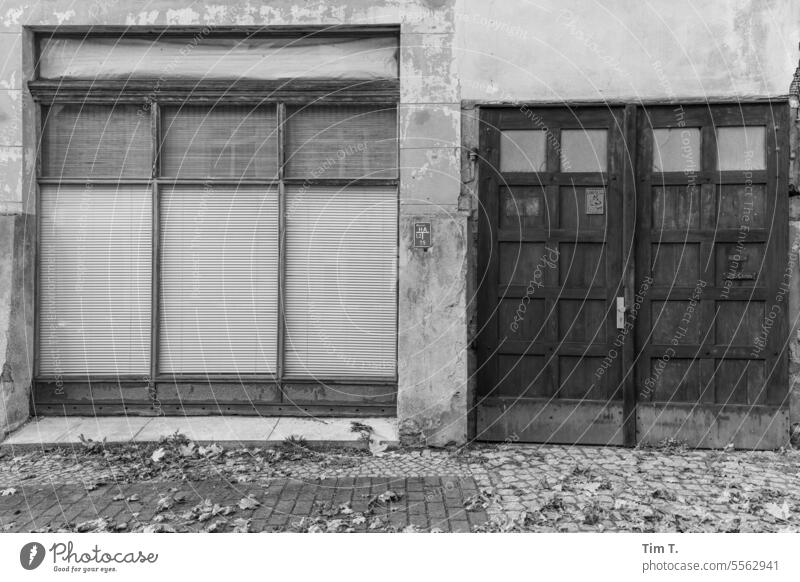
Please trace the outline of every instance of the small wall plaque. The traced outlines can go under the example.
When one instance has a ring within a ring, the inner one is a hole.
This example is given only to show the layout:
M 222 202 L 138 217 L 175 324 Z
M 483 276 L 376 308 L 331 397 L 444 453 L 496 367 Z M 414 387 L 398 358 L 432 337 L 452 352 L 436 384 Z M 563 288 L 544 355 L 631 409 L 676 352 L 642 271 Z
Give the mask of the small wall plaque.
M 586 210 L 586 214 L 591 215 L 603 215 L 605 207 L 605 188 L 587 188 L 585 192 Z
M 414 223 L 414 248 L 430 248 L 432 245 L 432 234 L 431 223 Z

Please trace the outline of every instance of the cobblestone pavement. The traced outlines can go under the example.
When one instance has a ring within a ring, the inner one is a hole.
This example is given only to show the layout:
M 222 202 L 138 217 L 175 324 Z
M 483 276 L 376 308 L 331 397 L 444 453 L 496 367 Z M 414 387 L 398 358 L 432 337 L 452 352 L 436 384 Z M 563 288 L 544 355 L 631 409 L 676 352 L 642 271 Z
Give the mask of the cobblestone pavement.
M 528 445 L 480 445 L 457 450 L 401 450 L 372 455 L 367 451 L 347 450 L 313 451 L 292 443 L 273 449 L 223 449 L 215 446 L 203 447 L 178 439 L 162 443 L 104 447 L 94 442 L 79 447 L 13 454 L 8 448 L 0 460 L 0 530 L 11 531 L 453 531 L 800 531 L 800 456 L 799 452 L 695 451 L 678 448 L 638 449 Z

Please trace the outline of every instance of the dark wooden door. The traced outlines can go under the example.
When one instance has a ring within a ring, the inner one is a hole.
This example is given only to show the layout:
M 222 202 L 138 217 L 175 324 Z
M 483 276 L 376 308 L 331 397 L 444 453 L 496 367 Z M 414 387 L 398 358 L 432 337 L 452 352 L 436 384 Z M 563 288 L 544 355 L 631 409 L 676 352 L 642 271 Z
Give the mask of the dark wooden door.
M 479 298 L 477 438 L 481 440 L 511 440 L 562 443 L 623 444 L 623 350 L 617 323 L 617 298 L 623 295 L 623 169 L 626 163 L 622 108 L 520 108 L 483 110 L 481 138 L 479 253 Z
M 641 108 L 638 120 L 638 183 L 637 286 L 643 291 L 637 319 L 636 430 L 639 443 L 655 443 L 671 438 L 699 447 L 774 448 L 786 442 L 788 429 L 786 330 L 789 279 L 793 262 L 787 254 L 788 107 L 784 105 L 731 105 L 719 106 Z

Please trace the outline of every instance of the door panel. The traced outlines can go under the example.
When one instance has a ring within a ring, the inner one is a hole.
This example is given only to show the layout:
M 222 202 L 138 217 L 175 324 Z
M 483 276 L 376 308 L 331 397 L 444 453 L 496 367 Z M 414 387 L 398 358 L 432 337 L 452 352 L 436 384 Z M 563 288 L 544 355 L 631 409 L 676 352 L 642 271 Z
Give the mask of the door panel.
M 622 359 L 609 356 L 617 333 L 615 299 L 622 290 L 621 174 L 623 165 L 622 110 L 595 108 L 573 110 L 553 109 L 485 111 L 481 142 L 486 156 L 482 163 L 482 208 L 479 247 L 481 269 L 479 354 L 482 362 L 479 374 L 478 439 L 503 440 L 512 434 L 524 441 L 569 443 L 622 444 Z
M 670 438 L 698 447 L 774 448 L 786 443 L 788 431 L 788 373 L 786 352 L 788 288 L 784 277 L 793 264 L 787 257 L 788 107 L 784 104 L 670 107 L 494 109 L 482 111 L 480 183 L 477 439 L 592 444 L 656 444 Z M 625 311 L 618 322 L 616 297 L 625 297 Z
M 786 357 L 781 344 L 786 336 L 785 298 L 778 287 L 786 265 L 786 147 L 778 148 L 788 131 L 786 109 L 762 104 L 725 107 L 647 108 L 640 111 L 638 127 L 639 206 L 637 268 L 639 283 L 653 279 L 636 326 L 639 351 L 637 369 L 637 432 L 639 443 L 657 443 L 669 438 L 704 447 L 723 447 L 730 443 L 742 448 L 772 448 L 784 444 L 788 430 Z

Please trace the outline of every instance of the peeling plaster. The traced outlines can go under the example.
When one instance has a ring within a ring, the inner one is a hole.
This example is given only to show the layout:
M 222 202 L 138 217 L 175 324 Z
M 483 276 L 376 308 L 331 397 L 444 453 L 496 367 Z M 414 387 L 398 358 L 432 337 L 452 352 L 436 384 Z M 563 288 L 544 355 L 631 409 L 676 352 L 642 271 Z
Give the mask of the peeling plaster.
M 141 25 L 153 25 L 158 21 L 159 13 L 157 10 L 151 10 L 153 11 L 139 13 L 136 24 Z
M 57 20 L 59 25 L 68 22 L 71 18 L 75 16 L 75 10 L 69 10 L 65 12 L 53 12 Z
M 5 27 L 11 28 L 19 25 L 22 17 L 26 10 L 24 7 L 20 8 L 11 9 L 7 10 L 5 14 L 2 19 L 2 22 Z
M 199 14 L 190 8 L 184 8 L 186 9 L 167 10 L 166 17 L 167 23 L 173 25 L 187 25 L 198 24 L 200 21 Z

